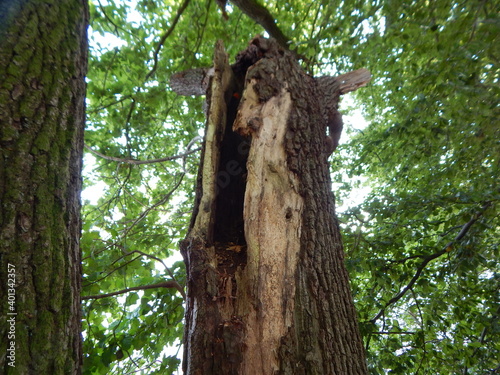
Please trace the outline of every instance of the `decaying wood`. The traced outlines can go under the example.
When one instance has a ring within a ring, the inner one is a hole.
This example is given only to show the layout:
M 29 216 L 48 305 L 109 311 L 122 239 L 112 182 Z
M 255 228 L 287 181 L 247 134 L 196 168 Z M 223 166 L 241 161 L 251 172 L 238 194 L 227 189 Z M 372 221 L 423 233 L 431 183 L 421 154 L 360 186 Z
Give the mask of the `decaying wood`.
M 199 171 L 196 202 L 189 233 L 181 245 L 188 276 L 184 369 L 186 374 L 341 374 L 365 375 L 367 371 L 347 274 L 343 261 L 343 251 L 338 224 L 334 212 L 334 202 L 324 141 L 328 118 L 337 111 L 339 95 L 366 83 L 366 74 L 356 74 L 338 79 L 314 79 L 303 72 L 291 53 L 279 47 L 275 41 L 256 37 L 247 49 L 238 55 L 236 63 L 230 66 L 220 43 L 216 46 L 213 75 L 210 79 L 207 99 L 209 107 L 201 164 Z
M 197 96 L 205 95 L 207 92 L 209 80 L 213 73 L 213 68 L 194 68 L 174 74 L 170 80 L 170 88 L 179 95 L 188 96 L 192 95 Z M 367 85 L 371 78 L 370 72 L 366 69 L 362 68 L 348 73 L 333 77 L 327 76 L 317 77 L 316 79 L 319 89 L 325 94 L 335 93 L 336 96 L 343 95 L 356 90 Z M 268 43 L 266 39 L 262 39 L 261 44 L 265 43 L 266 47 L 257 46 L 258 50 L 267 48 Z M 249 49 L 242 52 L 242 54 L 249 54 L 249 50 L 255 49 L 256 45 L 252 44 Z M 234 70 L 238 63 L 231 66 Z M 330 100 L 326 97 L 325 101 Z
M 262 92 L 267 90 L 257 89 L 260 81 L 250 78 L 243 95 L 244 100 L 241 104 L 233 128 L 241 133 L 253 135 L 247 164 L 248 173 L 244 206 L 245 236 L 247 240 L 247 267 L 241 272 L 242 284 L 246 286 L 249 300 L 261 306 L 256 309 L 247 309 L 246 322 L 245 352 L 240 373 L 248 374 L 255 373 L 269 374 L 279 370 L 278 356 L 269 348 L 278 348 L 281 338 L 285 336 L 294 318 L 295 272 L 299 254 L 304 200 L 299 191 L 299 181 L 295 173 L 288 168 L 286 151 L 284 147 L 287 130 L 287 123 L 292 101 L 286 85 L 272 88 L 277 90 L 272 97 L 263 102 Z
M 330 91 L 329 87 L 338 86 L 338 93 L 342 95 L 356 90 L 367 85 L 371 78 L 371 73 L 366 69 L 362 68 L 339 76 L 333 77 L 326 76 L 317 78 L 318 85 L 321 90 Z
M 207 91 L 210 78 L 213 74 L 213 69 L 205 68 L 194 68 L 182 72 L 176 73 L 170 78 L 170 88 L 179 95 L 188 96 L 194 95 L 195 96 L 205 95 Z
M 202 166 L 201 191 L 202 191 L 200 205 L 201 209 L 196 216 L 196 220 L 192 229 L 197 236 L 207 239 L 208 242 L 212 242 L 213 215 L 216 198 L 216 185 L 220 152 L 219 148 L 225 128 L 227 112 L 226 94 L 230 89 L 233 78 L 233 74 L 228 62 L 228 57 L 224 50 L 221 42 L 218 42 L 215 49 L 214 62 L 215 67 L 211 83 L 209 100 L 211 104 L 209 107 L 208 118 L 204 143 L 204 162 Z
M 241 324 L 231 308 L 224 308 L 233 297 L 234 272 L 244 259 L 241 247 L 234 238 L 228 239 L 221 235 L 220 223 L 216 229 L 217 212 L 216 206 L 224 207 L 227 203 L 223 198 L 227 197 L 222 190 L 225 186 L 220 182 L 224 171 L 231 177 L 241 177 L 241 173 L 236 174 L 232 163 L 229 167 L 229 172 L 223 169 L 233 160 L 227 160 L 227 148 L 222 147 L 230 136 L 227 131 L 228 115 L 228 107 L 235 89 L 235 78 L 228 62 L 228 58 L 220 41 L 215 47 L 213 76 L 211 77 L 207 100 L 209 104 L 201 164 L 199 170 L 196 202 L 189 233 L 181 246 L 188 273 L 188 296 L 186 310 L 186 323 L 184 343 L 185 348 L 183 365 L 186 374 L 233 374 L 241 361 Z M 224 358 L 223 362 L 213 363 L 217 358 Z M 221 156 L 225 159 L 221 167 Z M 228 217 L 235 213 L 226 212 Z

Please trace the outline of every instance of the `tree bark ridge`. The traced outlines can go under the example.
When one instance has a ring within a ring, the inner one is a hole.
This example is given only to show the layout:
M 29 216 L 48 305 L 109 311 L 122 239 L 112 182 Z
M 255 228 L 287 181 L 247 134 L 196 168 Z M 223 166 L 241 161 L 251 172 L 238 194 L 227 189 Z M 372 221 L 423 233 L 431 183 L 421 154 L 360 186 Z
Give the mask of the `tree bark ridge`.
M 0 374 L 79 374 L 81 370 L 82 351 L 81 340 L 81 258 L 79 242 L 81 228 L 80 207 L 81 175 L 85 118 L 85 76 L 87 65 L 87 43 L 88 3 L 82 0 L 63 0 L 53 3 L 31 0 L 19 2 L 11 1 L 1 6 L 0 47 L 0 203 L 0 278 L 2 285 L 0 292 L 2 321 L 0 325 Z M 8 290 L 9 298 L 14 297 L 14 303 L 7 305 L 6 274 L 9 263 L 15 270 L 15 282 Z M 15 367 L 9 365 L 6 346 L 15 343 Z M 14 313 L 15 325 L 6 326 L 6 313 Z

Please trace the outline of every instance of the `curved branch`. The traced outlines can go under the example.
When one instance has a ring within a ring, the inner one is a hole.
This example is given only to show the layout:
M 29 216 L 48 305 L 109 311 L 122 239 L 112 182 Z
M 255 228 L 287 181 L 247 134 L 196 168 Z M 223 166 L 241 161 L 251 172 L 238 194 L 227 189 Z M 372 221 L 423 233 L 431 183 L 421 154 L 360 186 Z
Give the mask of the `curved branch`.
M 470 229 L 473 224 L 481 217 L 484 212 L 491 204 L 491 202 L 487 202 L 482 206 L 482 211 L 475 214 L 467 223 L 463 225 L 461 230 L 455 238 L 451 241 L 440 251 L 431 255 L 424 259 L 420 265 L 419 265 L 415 274 L 406 287 L 405 287 L 394 297 L 390 299 L 374 318 L 369 321 L 374 324 L 384 313 L 387 308 L 401 299 L 405 295 L 408 290 L 410 290 L 419 278 L 424 269 L 428 263 L 437 258 L 449 252 L 453 245 L 464 237 Z
M 82 300 L 99 299 L 127 293 L 138 290 L 143 290 L 159 288 L 173 288 L 183 293 L 182 287 L 175 281 L 165 281 L 160 283 L 142 286 L 126 288 L 121 290 L 109 293 L 96 295 L 82 296 L 81 298 Z
M 138 259 L 142 256 L 155 260 L 162 264 L 172 280 L 171 283 L 175 283 L 175 287 L 183 297 L 183 300 L 186 300 L 186 296 L 185 292 L 183 288 L 177 281 L 173 273 L 167 265 L 159 258 L 153 255 L 148 254 L 143 252 L 139 250 L 134 250 L 124 254 L 111 263 L 110 266 L 114 265 L 118 261 L 128 256 L 135 254 L 139 254 L 140 255 L 114 269 L 109 272 L 104 276 L 90 283 L 86 284 L 86 286 L 94 284 L 104 279 L 114 272 L 133 262 Z M 102 295 L 105 297 L 112 296 L 118 294 L 123 294 L 119 292 L 125 293 L 126 289 L 122 290 L 122 291 L 105 294 Z M 93 299 L 90 297 L 96 297 L 94 296 L 89 296 L 82 299 Z M 144 287 L 133 287 L 135 288 L 139 288 L 138 291 Z M 127 290 L 136 290 L 132 288 Z M 149 289 L 148 287 L 144 289 Z
M 131 260 L 127 261 L 123 264 L 119 265 L 118 267 L 107 272 L 106 273 L 105 275 L 93 281 L 87 283 L 82 286 L 84 287 L 95 284 L 102 280 L 103 280 L 113 273 L 126 266 L 129 264 L 133 263 L 136 260 L 140 258 L 140 256 L 138 256 Z M 114 264 L 116 261 L 112 263 Z M 123 258 L 122 256 L 120 259 Z M 101 275 L 103 273 L 102 271 Z
M 169 275 L 173 281 L 175 281 L 180 288 L 178 290 L 181 294 L 184 300 L 186 300 L 186 296 L 183 288 L 177 281 L 174 275 L 168 266 L 159 258 L 153 255 L 147 254 L 141 251 L 137 250 L 136 250 L 132 251 L 138 253 L 142 255 L 157 261 L 162 264 Z M 126 255 L 128 255 L 132 253 L 132 252 L 130 253 Z
M 185 0 L 183 4 L 179 8 L 176 15 L 169 28 L 162 36 L 156 48 L 153 56 L 154 60 L 154 65 L 150 72 L 146 75 L 145 80 L 148 80 L 155 72 L 157 68 L 158 64 L 158 56 L 161 49 L 165 41 L 170 35 L 172 33 L 180 18 L 180 17 L 189 4 L 190 0 Z
M 162 158 L 146 160 L 142 160 L 121 158 L 109 156 L 103 154 L 99 152 L 94 150 L 86 144 L 83 146 L 93 154 L 104 159 L 121 163 L 136 165 L 149 164 L 162 162 L 169 161 L 177 159 L 184 158 L 189 155 L 199 151 L 202 148 L 197 148 L 178 155 Z
M 367 85 L 371 79 L 371 75 L 370 71 L 364 68 L 362 68 L 337 76 L 323 76 L 316 78 L 319 87 L 322 92 L 327 93 L 334 91 L 337 93 L 337 90 L 342 95 L 356 90 Z
M 115 24 L 113 20 L 109 17 L 105 10 L 105 9 L 100 0 L 98 0 L 98 4 L 100 9 L 104 16 L 111 25 L 113 25 L 115 33 L 117 33 L 119 29 L 120 30 L 122 31 L 130 34 L 129 32 Z
M 386 308 L 400 300 L 406 293 L 406 292 L 412 288 L 429 262 L 447 253 L 446 249 L 433 254 L 428 257 L 421 263 L 417 269 L 417 271 L 406 287 L 401 290 L 396 296 L 389 300 L 386 304 L 374 318 L 369 321 L 375 323 L 384 313 Z
M 122 232 L 124 233 L 120 236 L 122 237 L 126 237 L 133 227 L 138 223 L 151 212 L 151 211 L 164 204 L 169 200 L 172 195 L 179 187 L 182 181 L 185 174 L 186 173 L 182 173 L 181 177 L 171 190 L 161 199 L 157 202 L 143 211 L 136 219 L 134 219 L 131 225 Z
M 96 109 L 88 110 L 87 113 L 97 113 L 107 108 L 123 102 L 129 99 L 132 99 L 132 95 L 125 95 L 118 100 L 116 100 L 107 104 L 104 104 L 99 107 L 94 108 Z
M 244 13 L 257 23 L 261 25 L 269 34 L 272 37 L 284 48 L 288 50 L 290 49 L 290 39 L 286 37 L 279 27 L 275 24 L 275 19 L 267 9 L 263 6 L 258 3 L 254 0 L 230 0 L 235 5 Z

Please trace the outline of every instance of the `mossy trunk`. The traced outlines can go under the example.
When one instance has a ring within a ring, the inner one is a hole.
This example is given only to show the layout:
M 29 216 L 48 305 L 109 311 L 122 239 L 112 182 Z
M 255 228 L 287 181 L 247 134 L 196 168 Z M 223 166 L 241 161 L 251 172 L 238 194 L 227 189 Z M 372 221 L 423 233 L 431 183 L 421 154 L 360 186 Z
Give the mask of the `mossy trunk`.
M 87 34 L 88 13 L 86 0 L 68 0 L 48 1 L 27 0 L 23 1 L 4 1 L 0 7 L 0 281 L 0 374 L 79 374 L 82 357 L 80 319 L 81 261 L 79 242 L 81 228 L 80 215 L 80 200 L 85 98 L 85 74 L 87 66 Z
M 190 231 L 181 248 L 187 266 L 188 282 L 186 317 L 184 371 L 188 375 L 231 374 L 314 374 L 363 375 L 368 373 L 343 256 L 342 244 L 331 189 L 325 128 L 331 113 L 336 113 L 339 96 L 345 88 L 345 80 L 317 80 L 303 73 L 293 56 L 279 47 L 273 40 L 256 38 L 231 67 L 220 43 L 216 48 L 214 73 L 207 93 L 209 108 L 202 163 L 199 172 L 197 198 Z

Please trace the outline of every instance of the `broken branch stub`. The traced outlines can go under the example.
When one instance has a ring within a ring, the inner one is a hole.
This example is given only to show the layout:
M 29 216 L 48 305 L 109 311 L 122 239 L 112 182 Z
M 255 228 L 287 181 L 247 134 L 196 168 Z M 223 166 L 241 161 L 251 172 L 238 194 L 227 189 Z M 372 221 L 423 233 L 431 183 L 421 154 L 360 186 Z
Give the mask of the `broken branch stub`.
M 194 95 L 195 96 L 205 95 L 207 91 L 210 77 L 213 75 L 213 69 L 205 68 L 195 68 L 173 74 L 170 80 L 170 88 L 179 95 L 188 96 Z

